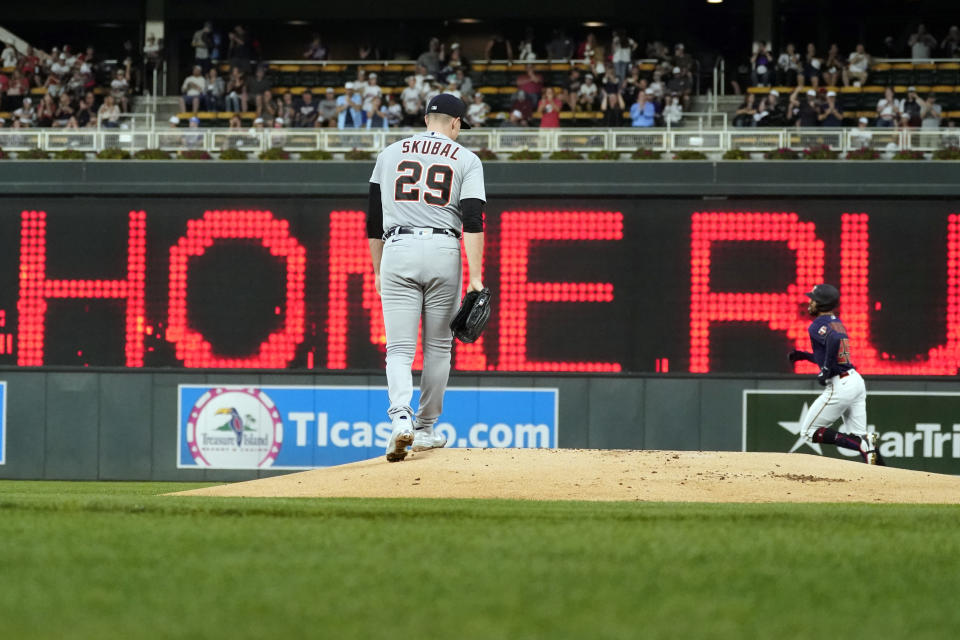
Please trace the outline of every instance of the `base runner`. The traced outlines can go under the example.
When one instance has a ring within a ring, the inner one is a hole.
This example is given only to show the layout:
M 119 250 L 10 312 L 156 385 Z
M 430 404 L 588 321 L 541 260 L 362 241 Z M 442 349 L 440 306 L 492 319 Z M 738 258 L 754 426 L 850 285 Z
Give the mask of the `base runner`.
M 809 409 L 800 428 L 800 435 L 813 443 L 821 443 L 858 451 L 866 463 L 882 466 L 884 462 L 877 448 L 878 434 L 867 430 L 866 407 L 866 393 L 864 381 L 851 362 L 849 340 L 846 329 L 834 311 L 839 302 L 839 291 L 830 284 L 818 284 L 805 295 L 809 298 L 808 313 L 815 318 L 808 328 L 813 353 L 798 350 L 790 351 L 789 361 L 808 360 L 821 368 L 816 380 L 826 388 Z M 839 417 L 850 434 L 837 431 L 831 427 Z

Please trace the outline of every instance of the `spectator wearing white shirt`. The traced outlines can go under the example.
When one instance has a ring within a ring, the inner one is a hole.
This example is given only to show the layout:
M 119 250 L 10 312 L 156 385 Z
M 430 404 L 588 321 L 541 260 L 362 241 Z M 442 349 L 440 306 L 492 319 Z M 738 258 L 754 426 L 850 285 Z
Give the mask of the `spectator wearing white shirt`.
M 47 94 L 57 97 L 63 90 L 62 82 L 60 77 L 51 73 L 47 77 L 43 87 L 47 89 Z
M 597 99 L 598 87 L 593 80 L 593 75 L 589 73 L 585 75 L 583 83 L 580 86 L 577 103 L 581 110 L 591 111 L 595 110 Z
M 12 114 L 15 122 L 19 122 L 22 127 L 29 128 L 33 126 L 36 118 L 36 112 L 30 97 L 25 97 L 22 102 L 22 106 L 14 111 Z
M 78 55 L 73 51 L 71 45 L 68 44 L 63 46 L 63 56 L 65 57 L 66 65 L 71 69 L 76 63 Z
M 425 105 L 430 101 L 428 100 L 439 92 L 435 90 L 436 80 L 433 75 L 428 74 L 424 77 L 421 87 L 420 85 L 421 97 Z
M 117 69 L 110 85 L 110 94 L 120 108 L 122 112 L 127 112 L 129 104 L 129 77 L 130 67 L 128 63 L 125 69 Z
M 390 127 L 399 127 L 403 119 L 403 109 L 401 105 L 392 94 L 385 94 L 385 106 L 387 113 L 388 122 Z
M 458 98 L 462 99 L 461 93 L 458 89 L 456 81 L 452 81 L 447 84 L 444 93 L 456 96 Z
M 932 49 L 937 46 L 937 42 L 935 38 L 927 32 L 925 25 L 921 24 L 917 28 L 917 32 L 912 33 L 908 41 L 908 45 L 911 49 L 911 56 L 913 60 L 923 60 L 931 58 Z
M 415 80 L 415 86 L 422 98 L 427 89 L 424 88 L 428 74 L 424 66 L 418 64 L 415 68 L 414 78 Z
M 895 99 L 893 89 L 887 86 L 883 99 L 879 99 L 876 110 L 878 115 L 876 126 L 881 127 L 894 127 L 899 122 L 902 109 L 901 103 Z
M 430 83 L 427 91 L 424 97 L 424 103 L 428 104 L 431 99 L 442 92 L 442 86 L 437 82 L 429 75 Z
M 664 122 L 671 126 L 677 126 L 681 123 L 683 116 L 683 109 L 680 100 L 680 96 L 676 94 L 672 94 L 667 98 L 667 103 L 663 110 L 663 116 Z
M 107 95 L 103 103 L 98 111 L 98 120 L 103 127 L 111 128 L 115 128 L 119 127 L 120 108 L 116 105 L 112 95 Z
M 315 127 L 335 127 L 337 120 L 337 106 L 336 97 L 333 87 L 326 88 L 324 98 L 319 101 L 318 106 L 318 117 Z
M 70 71 L 70 66 L 67 62 L 65 53 L 61 53 L 51 62 L 50 69 L 50 73 L 55 75 L 61 77 Z
M 776 71 L 777 77 L 777 83 L 784 86 L 796 86 L 801 69 L 801 64 L 800 57 L 793 43 L 788 43 L 785 49 L 778 58 Z
M 651 90 L 654 97 L 657 101 L 661 101 L 666 93 L 666 86 L 662 79 L 663 75 L 663 71 L 657 70 L 653 74 L 653 80 L 648 86 L 644 86 L 645 80 L 641 79 L 639 84 L 641 89 L 645 89 L 649 88 Z
M 155 34 L 151 33 L 147 35 L 143 50 L 145 69 L 145 78 L 152 78 L 153 72 L 159 68 L 162 57 L 163 39 L 158 39 Z
M 625 80 L 634 52 L 638 46 L 637 42 L 631 38 L 625 36 L 622 31 L 614 31 L 611 44 L 612 54 L 612 60 L 617 79 L 621 82 Z
M 376 73 L 372 72 L 367 75 L 366 83 L 362 85 L 363 109 L 369 112 L 374 100 L 380 97 L 382 103 L 382 87 L 377 84 L 378 78 Z
M 851 133 L 850 138 L 851 147 L 859 149 L 871 147 L 872 133 L 867 127 L 870 121 L 865 117 L 860 117 L 858 121 L 858 126 L 856 130 Z
M 467 118 L 472 127 L 479 127 L 484 126 L 488 115 L 490 111 L 490 106 L 484 102 L 484 95 L 478 91 L 473 96 L 473 102 L 468 106 L 467 113 Z
M 416 76 L 407 76 L 407 85 L 400 94 L 400 100 L 403 110 L 403 126 L 417 126 L 423 111 L 423 104 L 421 98 L 421 92 L 417 85 Z
M 846 68 L 843 72 L 843 80 L 844 86 L 850 86 L 852 81 L 855 86 L 863 86 L 866 82 L 870 60 L 863 43 L 858 43 L 854 51 L 849 54 Z
M 5 47 L 0 55 L 0 66 L 7 67 L 16 67 L 18 56 L 15 49 L 11 43 L 5 43 Z
M 195 65 L 191 75 L 187 76 L 183 82 L 181 88 L 181 96 L 180 103 L 181 113 L 188 110 L 187 105 L 189 101 L 193 113 L 198 113 L 200 106 L 200 101 L 206 89 L 206 81 L 202 73 L 202 67 L 199 65 Z
M 519 61 L 528 61 L 535 60 L 537 56 L 534 50 L 534 31 L 532 27 L 527 27 L 525 30 L 525 35 L 518 45 L 518 54 L 516 58 Z

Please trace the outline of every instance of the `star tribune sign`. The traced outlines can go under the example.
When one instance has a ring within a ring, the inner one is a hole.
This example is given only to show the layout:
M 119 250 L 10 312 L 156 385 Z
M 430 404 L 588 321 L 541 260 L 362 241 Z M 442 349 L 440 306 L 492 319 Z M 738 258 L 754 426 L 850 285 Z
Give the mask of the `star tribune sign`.
M 800 432 L 801 426 L 805 421 L 810 408 L 810 403 L 804 402 L 801 409 L 799 417 L 794 421 L 778 421 L 777 424 L 797 439 L 788 451 L 790 453 L 801 450 L 805 445 L 820 455 L 824 454 L 820 444 L 807 440 Z M 838 449 L 839 453 L 847 457 L 854 457 L 858 455 L 857 452 L 842 449 Z M 868 425 L 868 431 L 874 431 L 874 425 Z
M 187 446 L 197 465 L 221 468 L 263 468 L 272 466 L 282 447 L 283 421 L 275 404 L 264 391 L 254 388 L 215 388 L 201 396 L 190 411 L 186 432 Z
M 879 433 L 879 450 L 890 466 L 943 473 L 960 474 L 960 393 L 952 391 L 903 392 L 899 391 L 867 391 L 868 430 Z M 781 391 L 748 389 L 743 391 L 743 451 L 814 453 L 827 457 L 854 459 L 859 456 L 857 452 L 810 442 L 801 436 L 800 429 L 819 394 L 811 391 Z M 840 419 L 832 427 L 842 432 L 847 431 Z

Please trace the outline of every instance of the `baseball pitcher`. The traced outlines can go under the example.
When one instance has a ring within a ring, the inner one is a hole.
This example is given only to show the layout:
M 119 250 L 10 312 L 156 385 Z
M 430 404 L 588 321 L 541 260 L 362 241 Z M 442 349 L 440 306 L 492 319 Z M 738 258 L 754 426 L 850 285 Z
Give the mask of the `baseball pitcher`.
M 456 142 L 461 129 L 468 129 L 465 103 L 451 94 L 439 94 L 429 101 L 425 114 L 426 131 L 388 145 L 379 155 L 370 181 L 367 232 L 377 290 L 381 297 L 386 334 L 386 369 L 390 406 L 388 410 L 393 428 L 385 453 L 389 462 L 403 461 L 410 445 L 415 452 L 445 446 L 446 439 L 432 430 L 441 412 L 451 364 L 452 332 L 449 325 L 460 304 L 462 275 L 460 238 L 462 234 L 469 270 L 469 292 L 482 290 L 481 267 L 483 248 L 483 211 L 486 200 L 482 166 L 478 156 Z M 415 417 L 412 407 L 412 367 L 421 319 L 423 330 L 423 366 L 420 402 Z
M 813 353 L 798 350 L 790 351 L 789 361 L 808 360 L 821 368 L 816 380 L 826 388 L 810 408 L 801 427 L 800 434 L 811 442 L 829 444 L 858 451 L 866 463 L 884 465 L 877 447 L 877 433 L 867 431 L 866 410 L 866 391 L 863 379 L 853 366 L 850 355 L 849 337 L 844 326 L 834 311 L 839 302 L 839 291 L 830 284 L 817 284 L 808 294 L 808 312 L 814 319 L 808 329 Z M 839 417 L 852 433 L 838 432 L 831 427 Z

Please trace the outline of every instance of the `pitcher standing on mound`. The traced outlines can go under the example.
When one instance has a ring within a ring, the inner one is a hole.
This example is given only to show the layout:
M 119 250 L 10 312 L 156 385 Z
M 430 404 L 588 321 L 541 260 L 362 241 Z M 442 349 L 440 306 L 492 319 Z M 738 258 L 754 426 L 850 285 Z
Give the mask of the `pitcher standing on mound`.
M 858 451 L 866 463 L 884 465 L 877 447 L 877 433 L 867 431 L 866 410 L 866 393 L 864 381 L 851 362 L 848 333 L 834 311 L 839 302 L 839 291 L 830 284 L 818 284 L 805 295 L 809 298 L 808 313 L 815 318 L 808 329 L 813 352 L 790 351 L 789 361 L 808 360 L 821 368 L 817 381 L 826 388 L 810 408 L 800 429 L 801 436 L 814 443 L 823 443 Z M 838 418 L 842 418 L 844 427 L 853 433 L 843 433 L 830 428 Z
M 432 430 L 441 412 L 451 364 L 452 332 L 449 325 L 460 304 L 462 275 L 460 238 L 462 234 L 470 275 L 468 291 L 482 290 L 481 269 L 484 239 L 483 214 L 486 199 L 482 166 L 478 156 L 456 142 L 461 129 L 470 129 L 463 100 L 449 94 L 439 94 L 429 101 L 425 114 L 426 131 L 391 144 L 379 154 L 369 185 L 367 232 L 377 290 L 381 297 L 386 334 L 386 364 L 392 431 L 385 453 L 389 462 L 403 461 L 411 444 L 414 452 L 446 446 L 446 439 Z M 423 328 L 423 366 L 420 402 L 415 418 L 412 406 L 412 369 L 421 319 Z

